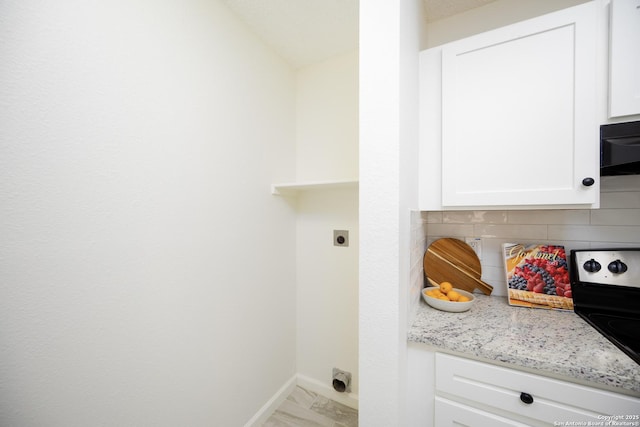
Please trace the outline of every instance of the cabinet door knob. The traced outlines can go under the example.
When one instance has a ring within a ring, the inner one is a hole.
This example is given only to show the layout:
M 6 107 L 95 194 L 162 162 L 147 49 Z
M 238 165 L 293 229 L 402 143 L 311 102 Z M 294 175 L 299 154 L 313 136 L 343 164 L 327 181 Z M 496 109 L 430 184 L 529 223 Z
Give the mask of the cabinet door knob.
M 520 400 L 526 404 L 530 404 L 533 403 L 534 399 L 533 398 L 530 394 L 523 392 L 520 395 Z
M 582 182 L 583 185 L 589 187 L 587 186 L 592 186 L 595 182 L 595 180 L 594 179 L 590 177 L 587 177 L 583 179 Z

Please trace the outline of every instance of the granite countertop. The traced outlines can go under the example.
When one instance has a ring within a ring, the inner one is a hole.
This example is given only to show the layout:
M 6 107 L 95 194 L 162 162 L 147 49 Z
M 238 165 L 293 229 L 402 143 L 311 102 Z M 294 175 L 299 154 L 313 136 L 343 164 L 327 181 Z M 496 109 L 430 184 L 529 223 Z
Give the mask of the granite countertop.
M 410 342 L 423 343 L 440 350 L 492 363 L 505 364 L 511 367 L 553 377 L 617 389 L 628 394 L 640 396 L 640 365 L 634 361 L 573 312 L 510 306 L 505 297 L 475 294 L 476 302 L 469 311 L 461 313 L 442 312 L 431 307 L 421 299 L 416 317 L 407 337 Z

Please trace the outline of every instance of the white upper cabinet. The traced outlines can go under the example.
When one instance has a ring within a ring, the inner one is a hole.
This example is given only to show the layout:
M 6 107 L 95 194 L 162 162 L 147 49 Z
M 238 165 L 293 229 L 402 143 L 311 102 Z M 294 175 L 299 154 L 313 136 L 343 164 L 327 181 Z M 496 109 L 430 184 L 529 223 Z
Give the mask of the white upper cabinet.
M 590 2 L 444 45 L 421 53 L 421 103 L 420 206 L 422 210 L 488 208 L 598 207 L 599 199 L 599 125 L 597 117 L 598 85 L 598 35 L 600 31 L 597 2 Z
M 618 117 L 622 116 L 640 114 L 640 0 L 612 0 L 611 5 L 610 42 L 610 82 L 609 111 L 610 117 Z

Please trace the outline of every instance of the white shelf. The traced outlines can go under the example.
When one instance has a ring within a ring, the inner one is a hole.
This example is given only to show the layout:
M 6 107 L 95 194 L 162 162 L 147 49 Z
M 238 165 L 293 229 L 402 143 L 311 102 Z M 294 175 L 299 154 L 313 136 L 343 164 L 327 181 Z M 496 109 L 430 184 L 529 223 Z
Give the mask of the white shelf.
M 306 182 L 284 183 L 272 184 L 271 191 L 273 195 L 288 196 L 296 196 L 299 192 L 306 191 L 333 189 L 344 189 L 351 188 L 358 189 L 358 183 L 357 179 L 352 181 L 322 181 Z

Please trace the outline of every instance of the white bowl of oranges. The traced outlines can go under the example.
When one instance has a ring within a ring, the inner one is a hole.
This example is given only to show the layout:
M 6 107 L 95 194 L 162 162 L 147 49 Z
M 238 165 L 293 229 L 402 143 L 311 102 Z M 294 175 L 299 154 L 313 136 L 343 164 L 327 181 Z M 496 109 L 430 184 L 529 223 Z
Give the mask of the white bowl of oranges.
M 463 312 L 469 310 L 475 301 L 475 298 L 472 293 L 460 289 L 454 288 L 452 284 L 448 282 L 442 282 L 439 286 L 435 286 L 424 288 L 422 291 L 422 296 L 426 303 L 435 308 L 443 311 L 454 312 Z

